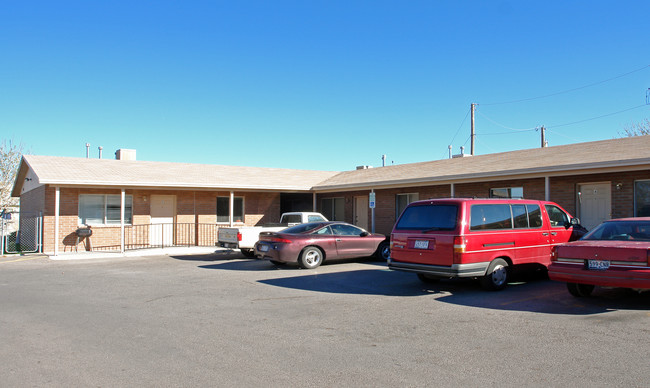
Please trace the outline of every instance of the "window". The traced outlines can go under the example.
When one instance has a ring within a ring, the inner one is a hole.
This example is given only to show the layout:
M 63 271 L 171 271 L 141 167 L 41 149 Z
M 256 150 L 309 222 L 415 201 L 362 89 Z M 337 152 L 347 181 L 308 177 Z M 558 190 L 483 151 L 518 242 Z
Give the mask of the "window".
M 321 201 L 321 212 L 325 217 L 331 221 L 344 221 L 344 198 L 323 198 Z
M 471 206 L 471 211 L 470 230 L 484 230 L 488 229 L 492 230 L 497 229 L 512 229 L 512 218 L 510 205 L 506 204 L 489 204 L 487 205 L 475 205 Z
M 645 180 L 643 181 L 636 181 L 634 187 L 634 216 L 639 217 L 650 216 L 650 180 Z
M 523 187 L 512 187 L 508 188 L 494 188 L 490 189 L 490 198 L 523 198 Z
M 360 236 L 364 232 L 362 229 L 352 225 L 342 224 L 334 224 L 330 226 L 334 235 L 351 236 Z
M 565 227 L 570 224 L 570 221 L 568 215 L 558 207 L 553 205 L 545 205 L 546 210 L 548 214 L 551 226 L 552 227 Z
M 419 199 L 419 193 L 409 193 L 405 194 L 396 194 L 396 220 L 400 216 L 408 204 L 415 201 Z
M 79 200 L 78 221 L 80 225 L 119 225 L 121 221 L 121 195 L 88 195 L 79 195 Z M 132 195 L 125 195 L 125 209 L 124 220 L 126 224 L 132 224 Z
M 217 197 L 217 223 L 229 223 L 230 221 L 229 217 L 230 209 L 230 197 Z M 233 222 L 244 223 L 244 214 L 243 197 L 234 197 Z
M 399 219 L 395 227 L 398 230 L 429 230 L 433 231 L 444 230 L 454 230 L 458 222 L 458 207 L 455 205 L 437 205 L 416 205 L 407 207 Z

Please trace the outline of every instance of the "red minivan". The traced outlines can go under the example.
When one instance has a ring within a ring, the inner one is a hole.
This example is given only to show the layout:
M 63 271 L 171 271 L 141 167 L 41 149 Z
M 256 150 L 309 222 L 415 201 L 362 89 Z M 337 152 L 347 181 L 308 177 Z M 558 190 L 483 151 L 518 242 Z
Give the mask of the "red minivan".
M 587 231 L 568 212 L 553 202 L 521 199 L 494 199 L 448 198 L 423 200 L 411 203 L 405 209 L 394 226 L 391 237 L 391 252 L 388 264 L 390 269 L 417 273 L 421 281 L 430 282 L 441 278 L 472 277 L 480 279 L 484 289 L 499 290 L 507 285 L 512 266 L 523 264 L 537 264 L 547 267 L 550 263 L 552 246 L 581 238 Z

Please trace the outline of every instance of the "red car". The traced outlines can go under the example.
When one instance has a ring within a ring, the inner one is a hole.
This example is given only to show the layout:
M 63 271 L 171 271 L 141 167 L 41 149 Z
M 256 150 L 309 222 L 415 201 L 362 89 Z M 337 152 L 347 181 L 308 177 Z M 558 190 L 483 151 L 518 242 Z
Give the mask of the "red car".
M 616 219 L 604 222 L 595 228 L 580 240 L 556 246 L 553 250 L 549 272 L 550 279 L 567 282 L 567 286 L 570 293 L 575 296 L 588 296 L 594 290 L 594 286 L 619 287 L 638 289 L 650 289 L 650 216 L 640 218 L 632 218 Z
M 293 226 L 278 232 L 261 232 L 259 240 L 254 247 L 255 257 L 268 260 L 277 265 L 296 262 L 302 267 L 309 269 L 316 268 L 325 260 L 375 256 L 386 260 L 389 254 L 389 245 L 385 236 L 380 234 L 372 234 L 359 227 L 342 222 L 314 222 Z

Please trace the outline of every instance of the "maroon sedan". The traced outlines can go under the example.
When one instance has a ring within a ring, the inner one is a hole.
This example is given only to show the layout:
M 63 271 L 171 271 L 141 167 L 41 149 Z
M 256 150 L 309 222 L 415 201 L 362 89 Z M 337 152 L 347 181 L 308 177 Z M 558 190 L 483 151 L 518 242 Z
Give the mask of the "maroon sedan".
M 389 256 L 389 245 L 385 236 L 380 234 L 372 234 L 356 226 L 342 222 L 314 222 L 293 226 L 278 232 L 262 232 L 258 241 L 255 245 L 255 256 L 261 259 L 266 259 L 277 265 L 295 262 L 299 263 L 301 267 L 309 269 L 316 268 L 325 260 L 375 256 L 385 259 Z
M 548 267 L 550 279 L 567 282 L 567 286 L 570 293 L 575 296 L 589 296 L 596 286 L 633 288 L 631 289 L 650 289 L 650 217 L 636 218 L 616 219 L 604 222 L 595 228 L 580 240 L 556 246 L 553 250 L 550 267 Z

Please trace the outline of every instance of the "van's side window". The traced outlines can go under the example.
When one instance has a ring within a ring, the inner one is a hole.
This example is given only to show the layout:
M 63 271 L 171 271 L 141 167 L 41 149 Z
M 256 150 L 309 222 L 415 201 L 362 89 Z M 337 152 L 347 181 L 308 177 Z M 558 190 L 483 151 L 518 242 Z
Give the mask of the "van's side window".
M 548 214 L 551 226 L 552 227 L 564 227 L 568 225 L 570 221 L 566 213 L 556 206 L 552 205 L 545 205 L 546 210 Z
M 515 228 L 528 228 L 529 226 L 527 210 L 525 205 L 511 205 L 513 217 L 514 225 Z
M 537 205 L 526 205 L 528 212 L 529 223 L 531 228 L 540 228 L 542 225 L 542 217 L 540 209 L 541 208 Z
M 488 204 L 486 205 L 475 205 L 471 206 L 470 230 L 503 229 L 512 229 L 512 217 L 510 205 L 506 204 Z

